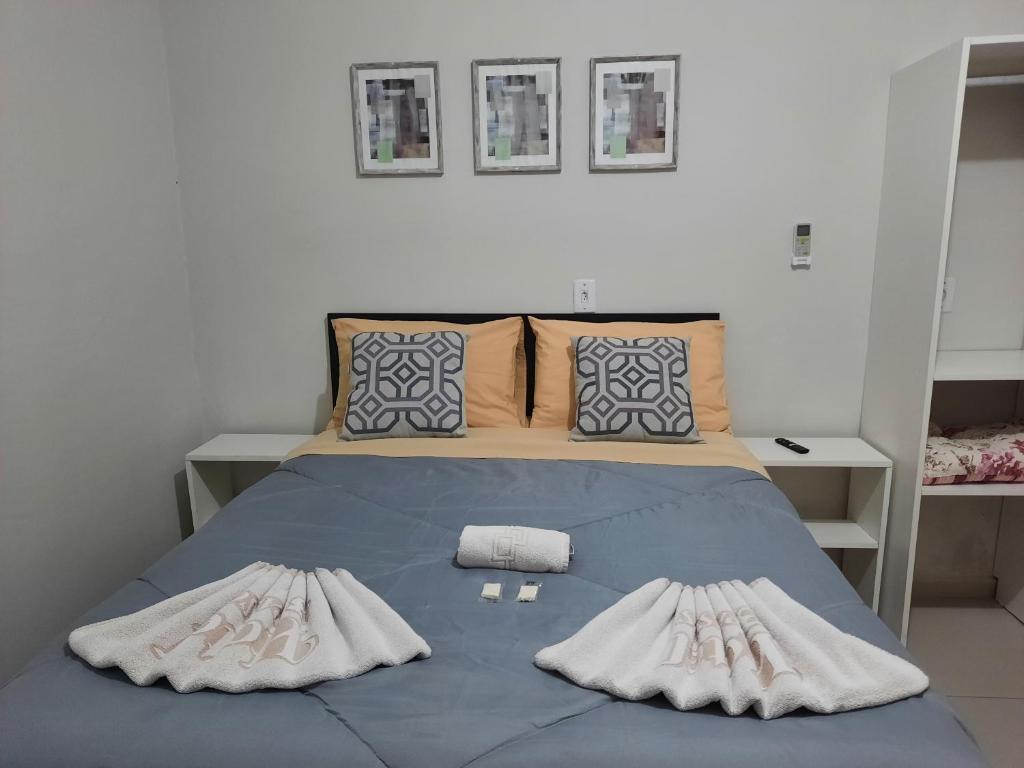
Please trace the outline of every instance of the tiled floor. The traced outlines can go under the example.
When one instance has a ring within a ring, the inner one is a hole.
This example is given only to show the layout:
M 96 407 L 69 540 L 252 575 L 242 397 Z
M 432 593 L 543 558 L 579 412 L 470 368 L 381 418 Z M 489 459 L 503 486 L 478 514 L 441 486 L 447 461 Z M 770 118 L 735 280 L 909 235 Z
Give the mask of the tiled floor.
M 1024 625 L 992 600 L 959 600 L 935 602 L 912 607 L 907 646 L 929 675 L 933 686 L 946 695 L 973 733 L 987 758 L 995 768 L 1015 768 L 1022 765 L 1024 722 Z

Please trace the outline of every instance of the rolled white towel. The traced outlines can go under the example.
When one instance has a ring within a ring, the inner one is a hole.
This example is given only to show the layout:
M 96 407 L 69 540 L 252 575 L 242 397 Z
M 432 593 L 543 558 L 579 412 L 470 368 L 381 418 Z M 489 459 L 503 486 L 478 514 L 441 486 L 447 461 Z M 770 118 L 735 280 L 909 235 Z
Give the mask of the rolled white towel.
M 460 537 L 457 560 L 460 565 L 466 568 L 488 568 L 512 570 L 527 572 L 548 572 L 563 573 L 567 571 L 570 558 L 570 537 L 566 533 L 553 530 L 514 526 L 477 526 L 469 525 L 464 527 Z

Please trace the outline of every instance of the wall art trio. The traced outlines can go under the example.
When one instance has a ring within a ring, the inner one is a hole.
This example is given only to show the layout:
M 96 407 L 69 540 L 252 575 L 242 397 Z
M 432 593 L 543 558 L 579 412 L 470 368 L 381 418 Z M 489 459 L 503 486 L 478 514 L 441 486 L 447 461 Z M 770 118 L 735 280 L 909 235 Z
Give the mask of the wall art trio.
M 474 60 L 471 65 L 474 167 L 477 174 L 561 172 L 561 58 L 526 58 Z M 676 55 L 593 58 L 590 63 L 590 171 L 675 170 L 677 162 L 680 57 Z M 352 65 L 350 70 L 357 174 L 363 176 L 439 175 L 443 173 L 438 62 L 395 62 Z

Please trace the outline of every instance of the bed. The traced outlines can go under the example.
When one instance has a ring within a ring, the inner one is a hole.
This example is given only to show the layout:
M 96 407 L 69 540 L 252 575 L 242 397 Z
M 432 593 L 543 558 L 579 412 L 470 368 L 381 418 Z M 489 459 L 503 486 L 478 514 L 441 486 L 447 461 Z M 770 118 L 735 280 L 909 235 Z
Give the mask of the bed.
M 748 715 L 730 718 L 717 706 L 681 713 L 661 698 L 632 703 L 578 686 L 532 665 L 535 651 L 570 636 L 592 617 L 652 578 L 664 576 L 690 584 L 767 576 L 797 600 L 841 629 L 904 657 L 905 651 L 813 541 L 791 506 L 737 439 L 718 434 L 704 446 L 569 444 L 564 431 L 511 428 L 474 430 L 463 440 L 379 440 L 344 446 L 327 433 L 301 448 L 274 472 L 236 498 L 198 532 L 79 620 L 82 624 L 127 613 L 232 573 L 254 561 L 281 562 L 297 568 L 344 567 L 389 603 L 432 646 L 432 658 L 293 690 L 229 694 L 209 690 L 179 695 L 164 682 L 137 688 L 117 669 L 95 670 L 73 655 L 61 638 L 48 646 L 0 692 L 0 763 L 4 766 L 240 766 L 284 764 L 310 766 L 509 766 L 532 765 L 645 766 L 979 766 L 984 764 L 974 743 L 943 698 L 933 691 L 885 706 L 832 715 L 794 714 L 769 722 Z M 453 561 L 461 528 L 468 524 L 517 524 L 569 531 L 576 554 L 568 574 L 545 574 L 537 603 L 486 603 L 478 598 L 484 581 L 500 581 L 513 592 L 527 574 L 460 568 Z

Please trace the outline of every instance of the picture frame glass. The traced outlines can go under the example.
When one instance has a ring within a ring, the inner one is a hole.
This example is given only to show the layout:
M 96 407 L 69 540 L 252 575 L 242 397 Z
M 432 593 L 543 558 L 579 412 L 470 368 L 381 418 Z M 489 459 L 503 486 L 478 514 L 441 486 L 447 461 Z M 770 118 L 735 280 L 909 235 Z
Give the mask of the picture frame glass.
M 436 67 L 411 65 L 396 67 L 362 67 L 355 70 L 356 101 L 358 105 L 358 151 L 361 173 L 394 173 L 437 172 L 441 169 L 439 146 L 440 127 L 438 117 Z
M 601 169 L 669 168 L 675 168 L 678 58 L 673 57 L 639 60 L 595 61 L 593 65 L 593 105 L 591 126 L 592 166 Z
M 560 169 L 560 87 L 559 60 L 513 63 L 487 61 L 474 62 L 473 73 L 474 80 L 475 162 L 478 171 L 535 171 Z

